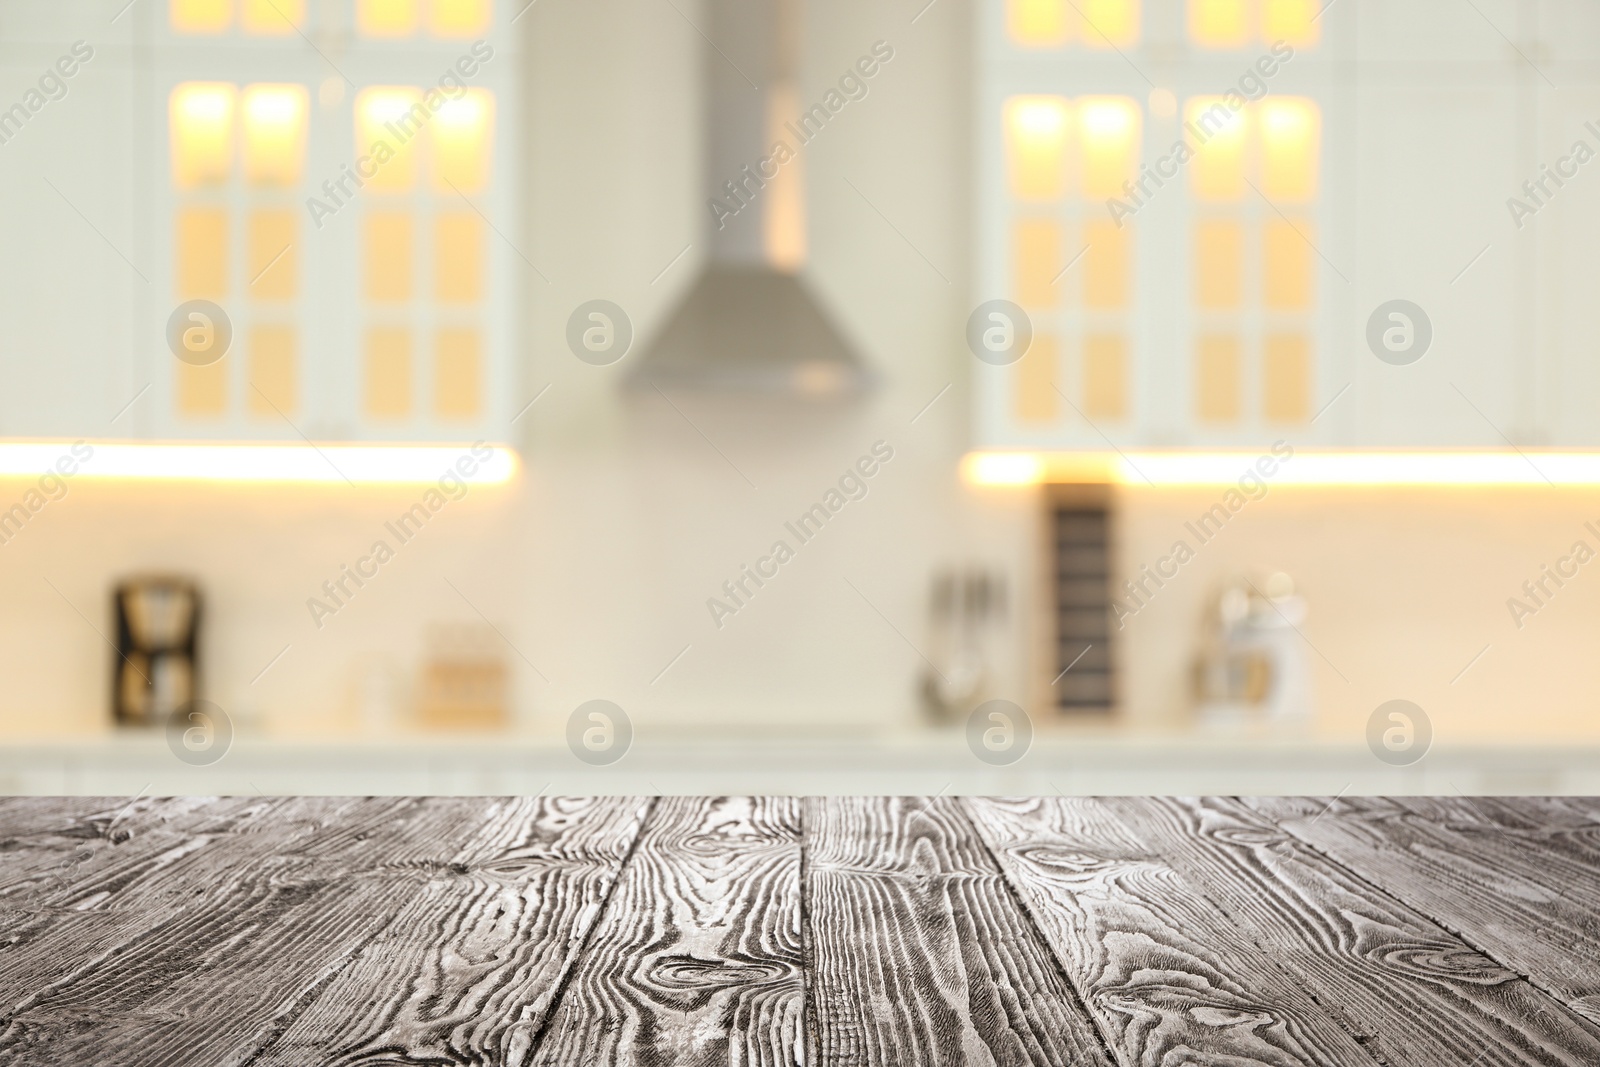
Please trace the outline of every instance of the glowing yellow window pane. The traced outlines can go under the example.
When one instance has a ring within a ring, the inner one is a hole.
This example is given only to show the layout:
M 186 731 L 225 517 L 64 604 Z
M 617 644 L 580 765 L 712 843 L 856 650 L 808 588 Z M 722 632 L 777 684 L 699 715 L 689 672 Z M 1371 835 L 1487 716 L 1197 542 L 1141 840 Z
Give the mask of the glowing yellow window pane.
M 281 325 L 257 325 L 250 329 L 247 345 L 248 373 L 249 378 L 248 407 L 252 414 L 261 417 L 279 417 L 293 414 L 297 405 L 296 333 L 293 327 Z
M 1320 113 L 1315 103 L 1305 97 L 1268 98 L 1257 105 L 1262 149 L 1262 193 L 1275 203 L 1304 203 L 1313 200 L 1317 193 L 1320 147 Z
M 470 328 L 444 328 L 438 332 L 435 365 L 435 414 L 442 419 L 473 419 L 479 415 L 483 388 L 480 332 Z
M 1112 220 L 1094 218 L 1086 224 L 1084 238 L 1088 247 L 1082 262 L 1085 305 L 1091 309 L 1121 310 L 1129 304 L 1131 228 L 1119 228 Z
M 1195 225 L 1195 302 L 1198 307 L 1208 310 L 1230 310 L 1240 308 L 1243 292 L 1243 255 L 1244 251 L 1243 228 L 1239 222 L 1232 220 L 1204 220 Z
M 1019 200 L 1035 202 L 1055 201 L 1066 193 L 1069 116 L 1067 99 L 1057 96 L 1013 96 L 1005 102 L 1003 112 L 1008 168 L 1012 193 Z
M 1078 122 L 1081 138 L 1082 191 L 1085 197 L 1095 199 L 1124 196 L 1124 184 L 1137 176 L 1141 126 L 1141 111 L 1133 99 L 1122 97 L 1086 97 L 1079 101 Z
M 226 30 L 231 25 L 233 0 L 170 0 L 169 7 L 170 24 L 175 31 L 186 33 L 217 33 Z
M 373 213 L 365 219 L 364 261 L 366 298 L 369 302 L 382 303 L 404 302 L 411 299 L 413 287 L 414 231 L 411 215 L 403 213 Z
M 1058 303 L 1058 288 L 1052 283 L 1064 265 L 1061 258 L 1063 241 L 1062 226 L 1052 220 L 1026 219 L 1017 221 L 1013 228 L 1013 292 L 1018 303 L 1025 307 L 1042 309 L 1055 307 Z
M 1250 41 L 1250 14 L 1251 0 L 1189 0 L 1188 7 L 1189 34 L 1193 43 L 1205 48 L 1241 48 Z
M 1018 420 L 1031 423 L 1052 422 L 1057 420 L 1059 398 L 1055 386 L 1059 356 L 1058 339 L 1052 334 L 1035 333 L 1028 350 L 1015 365 L 1015 409 Z
M 432 0 L 430 11 L 429 28 L 433 35 L 439 37 L 470 37 L 486 31 L 490 26 L 492 5 L 491 0 Z
M 180 189 L 227 182 L 231 174 L 233 153 L 233 127 L 236 89 L 232 84 L 191 82 L 179 85 L 172 92 L 169 104 L 172 173 L 174 182 Z
M 469 304 L 481 301 L 484 294 L 484 228 L 482 220 L 475 214 L 463 212 L 440 214 L 435 220 L 435 296 L 441 303 Z
M 212 364 L 197 366 L 185 363 L 176 363 L 177 407 L 180 414 L 187 417 L 213 417 L 223 414 L 227 407 L 228 375 L 228 360 L 224 358 Z
M 1262 39 L 1267 42 L 1283 41 L 1292 46 L 1300 47 L 1316 44 L 1320 35 L 1320 23 L 1317 19 L 1321 5 L 1315 0 L 1262 0 Z
M 373 327 L 368 330 L 366 337 L 364 407 L 367 415 L 377 418 L 405 418 L 412 411 L 412 338 L 410 330 L 404 327 Z
M 472 89 L 456 99 L 446 101 L 437 111 L 432 121 L 434 176 L 435 187 L 438 191 L 468 194 L 483 190 L 489 181 L 490 146 L 493 124 L 493 94 L 486 90 Z
M 1237 423 L 1241 410 L 1241 347 L 1239 337 L 1231 335 L 1208 335 L 1197 338 L 1195 395 L 1196 413 L 1201 421 L 1215 423 Z
M 1219 97 L 1195 97 L 1186 102 L 1185 124 L 1195 155 L 1189 165 L 1193 195 L 1202 202 L 1230 202 L 1242 199 L 1246 191 L 1246 170 L 1248 138 L 1251 116 L 1248 111 L 1235 112 Z
M 1140 34 L 1140 0 L 1074 0 L 1082 21 L 1079 31 L 1082 44 L 1090 48 L 1120 48 L 1137 45 Z
M 405 37 L 416 32 L 419 22 L 419 0 L 357 0 L 357 26 L 362 35 L 377 37 Z
M 1263 239 L 1263 296 L 1266 307 L 1276 310 L 1302 311 L 1312 307 L 1314 267 L 1310 242 L 1316 240 L 1310 222 L 1299 218 L 1292 223 L 1278 219 L 1270 219 L 1265 224 Z
M 261 209 L 251 213 L 248 225 L 246 266 L 251 299 L 266 301 L 291 301 L 297 294 L 299 257 L 297 245 L 298 213 L 291 209 Z
M 244 29 L 251 34 L 274 36 L 291 36 L 304 23 L 306 0 L 242 0 L 241 20 Z
M 1086 336 L 1084 344 L 1084 414 L 1091 419 L 1121 419 L 1126 417 L 1128 409 L 1126 339 L 1120 334 Z
M 223 208 L 187 207 L 179 210 L 176 217 L 175 278 L 176 295 L 180 300 L 199 299 L 223 300 L 228 296 L 229 273 L 228 212 Z
M 1059 47 L 1069 41 L 1075 15 L 1068 6 L 1067 0 L 1009 0 L 1007 7 L 1007 26 L 1009 36 L 1015 44 L 1026 47 Z
M 1309 416 L 1311 384 L 1310 380 L 1311 366 L 1309 338 L 1301 334 L 1270 334 L 1265 339 L 1263 358 L 1263 414 L 1268 421 L 1280 423 L 1303 423 Z
M 245 87 L 241 104 L 243 134 L 244 168 L 247 180 L 252 184 L 285 187 L 299 184 L 303 173 L 306 149 L 309 94 L 303 85 L 256 84 Z
M 404 87 L 372 87 L 359 92 L 355 102 L 358 164 L 366 189 L 383 192 L 404 192 L 412 189 L 416 181 L 416 142 L 433 118 L 422 101 L 420 90 Z

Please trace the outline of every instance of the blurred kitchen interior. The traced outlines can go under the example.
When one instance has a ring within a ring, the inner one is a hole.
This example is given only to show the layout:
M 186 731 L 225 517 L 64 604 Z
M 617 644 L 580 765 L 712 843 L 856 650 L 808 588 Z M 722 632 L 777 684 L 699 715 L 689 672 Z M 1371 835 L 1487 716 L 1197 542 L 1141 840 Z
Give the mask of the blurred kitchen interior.
M 23 504 L 0 549 L 0 789 L 25 792 L 468 791 L 1594 791 L 1600 781 L 1599 581 L 1573 547 L 1600 543 L 1600 397 L 1593 352 L 1600 177 L 1574 142 L 1599 146 L 1600 10 L 1580 0 L 1186 0 L 535 0 L 6 0 L 0 27 L 0 510 Z M 115 724 L 119 584 L 155 574 L 198 589 L 198 693 L 225 711 L 234 733 L 226 759 L 198 767 L 173 758 L 160 730 Z M 672 365 L 699 338 L 803 322 L 822 339 L 760 381 L 722 365 Z M 454 71 L 446 111 L 366 188 L 331 192 L 376 129 Z M 613 766 L 588 767 L 567 750 L 568 716 L 594 698 L 626 708 L 635 750 Z M 203 369 L 173 358 L 165 331 L 177 304 L 204 297 L 229 311 L 234 347 Z M 1007 767 L 974 760 L 962 724 L 990 698 L 1028 709 L 1033 749 Z M 708 200 L 741 207 L 726 185 L 815 104 L 828 115 L 721 233 Z M 969 348 L 969 317 L 990 299 L 1023 305 L 1035 336 L 1021 360 L 996 367 Z M 1393 698 L 1426 710 L 1434 749 L 1409 767 L 1373 758 L 1368 720 Z M 600 299 L 624 310 L 633 340 L 616 362 L 585 358 L 569 340 L 576 308 Z M 506 448 L 403 540 L 388 530 L 475 441 Z M 1413 363 L 1368 345 L 1369 317 L 1396 299 L 1426 310 L 1432 341 Z M 1242 97 L 1231 125 L 1182 163 L 1171 151 L 1230 90 Z M 96 450 L 30 504 L 42 472 L 81 439 Z M 787 529 L 833 490 L 846 501 L 808 539 Z M 382 539 L 395 551 L 363 582 L 328 591 Z M 795 550 L 758 584 L 742 576 L 782 539 Z M 402 445 L 349 478 L 347 447 Z M 277 468 L 238 442 L 278 442 L 301 454 Z

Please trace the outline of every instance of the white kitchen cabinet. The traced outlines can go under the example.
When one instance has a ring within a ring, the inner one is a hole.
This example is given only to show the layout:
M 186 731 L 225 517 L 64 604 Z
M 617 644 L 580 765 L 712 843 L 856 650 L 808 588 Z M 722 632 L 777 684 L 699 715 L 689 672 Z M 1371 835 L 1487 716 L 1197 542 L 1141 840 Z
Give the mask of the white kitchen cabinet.
M 1594 357 L 1595 228 L 1600 225 L 1599 162 L 1589 164 L 1518 230 L 1506 202 L 1584 138 L 1600 153 L 1600 139 L 1583 125 L 1600 119 L 1595 13 L 1577 0 L 1504 0 L 1467 8 L 1443 1 L 1344 0 L 1323 10 L 1319 42 L 1299 46 L 1268 80 L 1254 115 L 1278 101 L 1311 100 L 1320 122 L 1316 196 L 1295 204 L 1264 194 L 1266 143 L 1245 147 L 1250 188 L 1241 201 L 1207 203 L 1193 162 L 1154 193 L 1127 223 L 1133 234 L 1125 333 L 1125 406 L 1097 418 L 1085 409 L 1084 370 L 1069 344 L 1055 358 L 995 367 L 974 361 L 977 447 L 1075 451 L 1144 448 L 1260 448 L 1277 439 L 1329 448 L 1590 447 L 1600 444 L 1600 375 Z M 1105 197 L 1065 190 L 1057 203 L 1028 202 L 1019 190 L 1008 108 L 1019 99 L 1121 97 L 1139 108 L 1141 164 L 1153 165 L 1172 150 L 1191 97 L 1223 91 L 1270 49 L 1258 38 L 1230 48 L 1197 48 L 1182 4 L 1145 5 L 1142 37 L 1113 53 L 1082 44 L 1022 48 L 1012 38 L 1007 0 L 987 0 L 979 18 L 976 122 L 978 302 L 1002 298 L 1027 305 L 1037 333 L 1048 335 L 1073 313 L 1030 306 L 1017 220 L 1034 214 L 1108 218 Z M 1401 366 L 1380 360 L 1368 347 L 1367 322 L 1380 305 L 1399 298 L 1420 305 L 1432 324 L 1432 345 L 1420 360 Z M 1271 228 L 1299 235 L 1310 248 L 1311 301 L 1286 318 L 1272 295 Z M 1201 295 L 1209 264 L 1242 261 L 1243 298 Z M 1309 360 L 1274 363 L 1271 337 L 1299 333 L 1308 338 Z M 1060 265 L 1088 244 L 1069 225 Z M 1066 286 L 1093 263 L 1088 256 L 1062 276 Z
M 451 0 L 417 6 L 416 24 L 386 35 L 359 23 L 354 0 L 143 2 L 127 6 L 16 0 L 0 12 L 0 109 L 8 107 L 77 39 L 95 50 L 62 99 L 48 104 L 0 149 L 0 241 L 8 252 L 0 269 L 0 437 L 274 440 L 460 441 L 505 438 L 513 413 L 516 298 L 532 276 L 519 249 L 517 41 L 507 3 Z M 233 334 L 226 356 L 204 368 L 180 362 L 169 345 L 168 323 L 180 303 L 208 299 L 222 308 Z M 200 28 L 180 24 L 180 11 L 220 22 Z M 300 14 L 298 25 L 260 28 L 282 13 Z M 356 189 L 351 170 L 370 170 L 369 182 Z M 395 158 L 371 161 L 382 140 Z

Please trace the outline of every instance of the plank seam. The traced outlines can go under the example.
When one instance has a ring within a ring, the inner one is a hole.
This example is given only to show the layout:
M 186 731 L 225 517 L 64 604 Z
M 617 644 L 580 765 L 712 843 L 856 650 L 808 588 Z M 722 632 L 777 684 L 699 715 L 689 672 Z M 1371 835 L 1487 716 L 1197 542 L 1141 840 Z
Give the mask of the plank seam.
M 800 805 L 800 832 L 799 897 L 801 936 L 802 1016 L 800 1067 L 807 1067 L 812 1061 L 812 1048 L 820 1048 L 820 1024 L 816 1018 L 812 992 L 815 957 L 811 918 L 811 890 L 809 880 L 811 837 L 811 825 L 810 812 L 815 798 L 804 797 Z
M 524 1063 L 538 1063 L 538 1054 L 562 1003 L 563 998 L 577 969 L 577 964 L 587 953 L 591 941 L 602 926 L 619 887 L 624 880 L 638 848 L 650 827 L 661 797 L 657 795 L 647 798 L 643 815 L 600 905 L 577 950 L 572 954 L 552 992 L 546 1011 L 538 1029 L 531 1037 Z
M 1481 944 L 1466 931 L 1425 905 L 1396 889 L 1391 889 L 1376 882 L 1344 864 L 1331 854 L 1296 832 L 1283 821 L 1250 805 L 1252 809 L 1309 849 L 1349 874 L 1361 883 L 1400 902 L 1436 924 L 1466 945 L 1524 980 L 1531 986 L 1549 997 L 1583 1028 L 1600 1038 L 1600 1027 L 1575 1010 L 1569 998 L 1548 985 L 1526 970 L 1513 965 L 1485 945 Z
M 354 947 L 339 964 L 299 995 L 288 1011 L 274 1019 L 265 1037 L 249 1055 L 239 1063 L 239 1067 L 250 1067 L 267 1054 L 319 997 L 322 991 L 358 959 L 372 943 L 390 930 L 406 907 L 408 901 L 396 905 L 387 920 L 375 928 L 371 935 Z M 420 881 L 415 887 L 419 893 L 424 886 Z
M 1128 1064 L 1126 1058 L 1117 1054 L 1097 1014 L 1089 1009 L 1085 996 L 1050 940 L 1045 936 L 1034 912 L 1012 880 L 1011 873 L 968 810 L 969 798 L 951 797 L 955 808 L 995 867 L 1010 899 L 1024 917 L 1036 941 L 1054 964 L 1082 1017 L 1088 1020 L 1100 1042 L 1100 1046 L 1109 1064 Z
M 1355 1028 L 1345 1007 L 1326 1000 L 1310 985 L 1307 977 L 1288 965 L 1262 937 L 1263 931 L 1228 908 L 1221 899 L 1206 890 L 1202 882 L 1185 874 L 1180 862 L 1147 835 L 1138 818 L 1129 819 L 1121 804 L 1106 804 L 1107 808 L 1138 843 L 1159 859 L 1192 892 L 1225 919 L 1239 936 L 1242 944 L 1253 947 L 1260 958 L 1287 981 L 1291 987 L 1306 997 L 1337 1027 L 1342 1030 L 1380 1067 L 1393 1063 L 1375 1035 L 1361 1032 Z

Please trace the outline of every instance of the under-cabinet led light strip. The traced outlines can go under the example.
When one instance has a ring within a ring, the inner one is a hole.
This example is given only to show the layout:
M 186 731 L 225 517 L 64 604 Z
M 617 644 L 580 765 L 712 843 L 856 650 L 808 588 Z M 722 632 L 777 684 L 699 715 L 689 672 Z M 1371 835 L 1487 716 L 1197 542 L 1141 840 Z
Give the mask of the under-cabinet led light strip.
M 1357 451 L 1345 452 L 1296 450 L 1287 459 L 1265 448 L 1259 452 L 973 452 L 964 457 L 961 470 L 968 484 L 987 486 L 1021 486 L 1054 483 L 1126 484 L 1132 487 L 1234 484 L 1251 471 L 1270 485 L 1333 486 L 1600 486 L 1600 451 Z
M 0 477 L 38 477 L 53 470 L 75 478 L 192 481 L 227 483 L 349 483 L 361 485 L 434 483 L 451 474 L 469 484 L 499 484 L 512 480 L 520 465 L 515 451 L 506 446 L 481 444 L 423 445 L 201 443 L 148 443 L 121 441 L 0 441 Z

